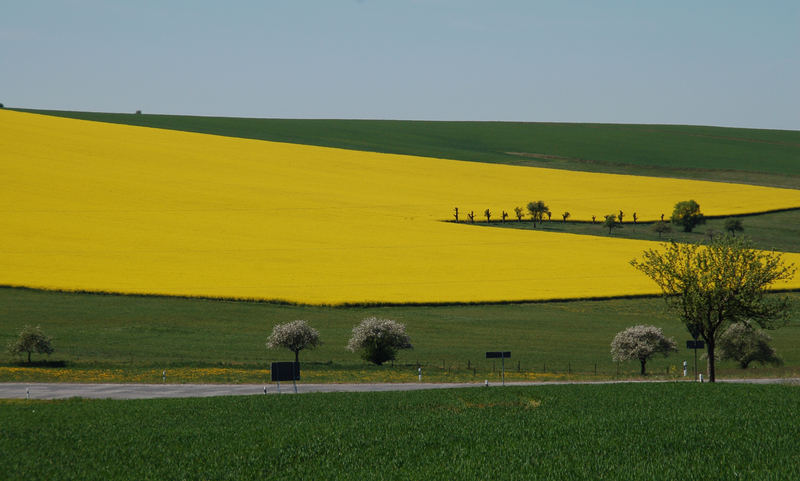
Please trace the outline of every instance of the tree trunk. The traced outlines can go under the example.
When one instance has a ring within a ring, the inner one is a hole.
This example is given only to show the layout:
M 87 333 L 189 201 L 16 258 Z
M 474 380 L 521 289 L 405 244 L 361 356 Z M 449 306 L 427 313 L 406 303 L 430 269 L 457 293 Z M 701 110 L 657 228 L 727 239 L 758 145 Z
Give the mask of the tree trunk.
M 646 360 L 644 360 L 640 359 L 641 367 L 641 374 L 642 376 L 646 375 L 645 364 L 646 366 Z
M 299 363 L 299 350 L 296 350 L 295 353 L 295 362 L 298 363 Z
M 30 363 L 31 363 L 31 351 L 28 351 L 27 354 L 27 362 Z
M 710 341 L 706 339 L 707 347 L 707 353 L 708 359 L 707 370 L 708 368 L 707 374 L 710 382 L 715 382 L 715 348 L 713 336 Z

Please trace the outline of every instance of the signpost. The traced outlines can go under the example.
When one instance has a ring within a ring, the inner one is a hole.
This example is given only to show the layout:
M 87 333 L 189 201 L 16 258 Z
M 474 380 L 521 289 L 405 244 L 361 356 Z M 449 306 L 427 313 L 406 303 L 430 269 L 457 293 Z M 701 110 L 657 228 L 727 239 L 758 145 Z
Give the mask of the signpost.
M 687 349 L 694 349 L 695 360 L 694 365 L 694 376 L 696 382 L 698 378 L 697 363 L 697 349 L 705 349 L 704 341 L 697 341 L 700 336 L 700 332 L 696 325 L 686 325 L 689 331 L 694 340 L 695 341 L 687 341 Z
M 486 359 L 493 358 L 501 358 L 502 372 L 502 385 L 505 386 L 504 369 L 504 358 L 511 358 L 511 351 L 502 351 L 498 352 L 486 352 Z
M 695 359 L 694 364 L 694 371 L 695 381 L 697 381 L 697 374 L 698 376 L 697 367 L 697 349 L 705 349 L 704 341 L 700 340 L 696 340 L 692 341 L 686 341 L 687 349 L 694 349 L 694 355 Z
M 273 362 L 271 365 L 271 379 L 273 382 L 277 382 L 278 392 L 280 392 L 280 381 L 292 381 L 294 386 L 294 392 L 297 393 L 296 381 L 300 379 L 300 367 L 298 362 Z

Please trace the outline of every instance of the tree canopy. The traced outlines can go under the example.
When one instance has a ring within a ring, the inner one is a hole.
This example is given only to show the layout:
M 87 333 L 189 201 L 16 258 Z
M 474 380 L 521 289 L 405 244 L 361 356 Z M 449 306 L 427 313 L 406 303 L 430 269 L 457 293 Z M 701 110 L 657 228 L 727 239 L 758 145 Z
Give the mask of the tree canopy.
M 676 344 L 672 338 L 667 338 L 663 333 L 662 329 L 654 326 L 642 325 L 636 325 L 628 328 L 618 333 L 611 343 L 611 349 L 612 359 L 616 361 L 637 360 L 641 363 L 641 374 L 645 376 L 646 372 L 645 366 L 647 361 L 656 354 L 662 354 L 666 356 L 671 352 L 677 351 Z
M 46 354 L 49 355 L 53 353 L 54 349 L 52 345 L 52 339 L 43 332 L 39 326 L 33 327 L 26 324 L 19 333 L 18 338 L 8 344 L 7 349 L 12 356 L 16 356 L 25 353 L 27 354 L 27 362 L 30 363 L 32 353 Z
M 312 349 L 322 344 L 317 330 L 309 326 L 305 320 L 296 320 L 288 323 L 275 325 L 272 332 L 267 341 L 267 348 L 272 349 L 285 348 L 295 353 L 295 362 L 299 362 L 299 352 L 304 349 Z
M 545 215 L 550 215 L 550 208 L 541 200 L 533 202 L 528 202 L 527 207 L 534 225 L 534 227 L 537 222 L 541 223 Z
M 617 228 L 621 228 L 623 226 L 617 222 L 617 218 L 615 214 L 606 215 L 602 226 L 609 228 L 609 234 L 612 234 L 613 229 Z
M 724 229 L 729 232 L 735 236 L 736 232 L 740 232 L 744 231 L 743 223 L 740 219 L 736 218 L 729 218 L 725 220 Z
M 774 348 L 769 344 L 772 339 L 768 334 L 743 322 L 738 322 L 730 326 L 722 335 L 719 342 L 719 357 L 723 360 L 734 360 L 745 370 L 751 363 L 756 362 L 763 364 L 781 365 L 782 361 L 778 356 Z
M 654 223 L 652 229 L 654 232 L 658 233 L 660 240 L 663 234 L 672 232 L 672 228 L 667 222 L 663 221 L 659 221 Z
M 393 320 L 371 317 L 364 320 L 358 325 L 353 328 L 352 336 L 347 345 L 347 350 L 354 352 L 360 352 L 363 359 L 378 365 L 395 359 L 398 349 L 413 349 L 409 337 L 406 333 L 404 325 Z
M 690 232 L 698 225 L 706 223 L 703 215 L 700 211 L 700 206 L 695 200 L 689 200 L 676 203 L 671 219 L 672 223 L 682 227 L 685 232 Z
M 796 269 L 792 264 L 787 265 L 780 254 L 754 250 L 746 238 L 721 235 L 708 245 L 670 243 L 663 245 L 663 250 L 650 249 L 644 252 L 642 258 L 631 260 L 632 266 L 641 271 L 653 280 L 660 288 L 668 306 L 678 313 L 682 321 L 690 331 L 696 330 L 706 343 L 709 381 L 715 382 L 715 348 L 720 336 L 730 324 L 746 321 L 764 328 L 776 328 L 786 318 L 789 308 L 789 298 L 768 294 L 769 287 L 777 282 L 792 279 Z

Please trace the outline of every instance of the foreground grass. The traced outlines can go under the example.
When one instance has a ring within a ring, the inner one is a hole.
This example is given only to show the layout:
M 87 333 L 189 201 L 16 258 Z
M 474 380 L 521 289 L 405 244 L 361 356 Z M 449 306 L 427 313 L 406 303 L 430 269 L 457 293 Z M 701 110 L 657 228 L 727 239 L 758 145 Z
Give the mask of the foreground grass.
M 612 234 L 602 223 L 603 215 L 597 214 L 598 223 L 574 222 L 557 220 L 555 215 L 552 220 L 535 226 L 529 221 L 517 222 L 516 220 L 503 222 L 493 221 L 489 224 L 484 221 L 475 223 L 476 226 L 486 226 L 523 229 L 532 229 L 544 231 L 587 235 L 667 242 L 673 240 L 677 242 L 690 242 L 695 243 L 708 241 L 710 235 L 719 235 L 725 233 L 725 218 L 708 219 L 706 224 L 698 226 L 691 233 L 683 233 L 680 227 L 672 225 L 672 232 L 660 236 L 652 230 L 653 223 L 639 223 L 635 225 L 627 219 L 622 227 L 614 229 Z M 751 240 L 756 248 L 786 252 L 800 252 L 800 209 L 739 217 L 745 230 L 737 235 L 745 235 Z M 668 219 L 672 212 L 666 212 L 664 217 Z
M 800 398 L 797 386 L 716 385 L 685 383 L 592 385 L 488 388 L 417 392 L 311 394 L 302 395 L 122 401 L 73 399 L 64 401 L 0 401 L 0 470 L 6 479 L 410 479 L 442 480 L 463 479 L 682 479 L 729 480 L 797 479 L 800 474 L 796 444 L 800 423 Z
M 723 181 L 795 188 L 800 188 L 800 132 L 691 126 L 493 122 L 431 122 L 421 121 L 264 119 L 57 111 L 18 109 L 23 111 L 81 119 L 275 141 L 369 151 L 575 170 Z
M 304 318 L 320 331 L 324 343 L 319 349 L 301 352 L 304 382 L 404 382 L 417 380 L 417 364 L 423 367 L 424 381 L 481 381 L 500 377 L 500 362 L 485 359 L 484 351 L 511 350 L 512 357 L 506 365 L 508 380 L 627 378 L 638 373 L 638 363 L 612 363 L 608 346 L 615 333 L 631 325 L 645 323 L 660 326 L 682 346 L 689 336 L 675 317 L 665 312 L 663 301 L 656 298 L 493 305 L 362 307 L 336 308 L 172 298 L 57 293 L 22 289 L 0 289 L 0 345 L 6 345 L 24 324 L 39 325 L 54 338 L 56 351 L 51 360 L 63 362 L 64 366 L 23 366 L 4 354 L 0 366 L 0 381 L 159 382 L 165 368 L 170 382 L 263 382 L 268 362 L 293 360 L 290 351 L 266 351 L 265 342 L 274 324 Z M 415 349 L 401 352 L 395 365 L 372 366 L 344 349 L 353 327 L 364 318 L 372 315 L 404 321 Z M 754 367 L 743 372 L 730 363 L 721 363 L 719 377 L 796 376 L 800 368 L 800 315 L 794 314 L 788 326 L 774 332 L 774 345 L 787 364 L 782 368 Z M 693 361 L 692 351 L 682 350 L 668 358 L 657 358 L 648 363 L 649 372 L 668 378 L 677 377 L 682 360 Z M 796 303 L 800 294 L 790 294 Z

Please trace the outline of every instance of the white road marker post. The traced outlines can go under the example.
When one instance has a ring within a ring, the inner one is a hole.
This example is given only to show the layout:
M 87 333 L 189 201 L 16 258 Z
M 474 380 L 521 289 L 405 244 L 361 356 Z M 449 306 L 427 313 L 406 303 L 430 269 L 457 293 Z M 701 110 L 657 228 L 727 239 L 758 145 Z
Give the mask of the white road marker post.
M 421 382 L 422 382 L 421 366 L 420 368 L 419 366 L 418 371 L 418 381 Z

